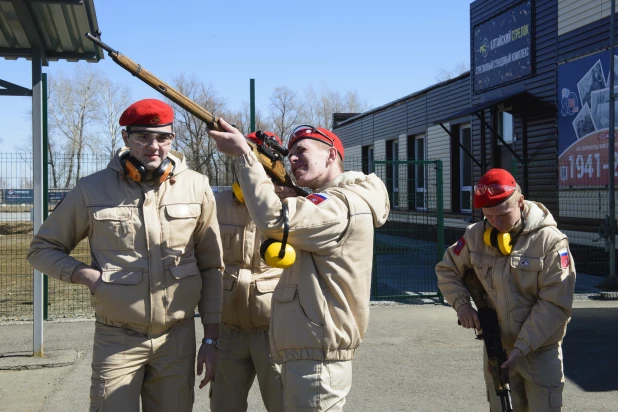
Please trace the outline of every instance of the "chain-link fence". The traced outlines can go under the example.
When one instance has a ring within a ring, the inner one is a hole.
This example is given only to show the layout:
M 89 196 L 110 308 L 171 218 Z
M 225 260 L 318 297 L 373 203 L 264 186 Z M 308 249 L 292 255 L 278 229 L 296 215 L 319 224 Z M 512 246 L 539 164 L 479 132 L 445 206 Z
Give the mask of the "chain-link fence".
M 442 163 L 438 161 L 410 161 L 372 160 L 350 157 L 344 163 L 345 170 L 373 171 L 385 182 L 391 203 L 391 211 L 387 223 L 375 231 L 375 249 L 371 299 L 422 299 L 439 297 L 434 270 L 435 264 L 442 259 L 444 248 L 444 212 Z M 517 179 L 523 186 L 532 188 L 530 199 L 555 206 L 560 211 L 556 215 L 560 229 L 567 234 L 578 272 L 576 293 L 596 293 L 601 291 L 596 286 L 608 275 L 609 255 L 606 238 L 609 195 L 606 179 L 584 162 L 576 159 L 562 163 L 528 163 L 527 183 L 521 165 L 513 165 Z M 32 155 L 25 153 L 0 154 L 0 319 L 32 319 L 32 270 L 26 260 L 26 253 L 32 237 L 33 227 L 31 210 L 33 205 Z M 49 181 L 48 210 L 52 210 L 79 178 L 103 169 L 109 161 L 109 156 L 84 155 L 79 158 L 57 154 L 50 157 L 48 171 Z M 49 278 L 46 287 L 46 307 L 49 318 L 87 316 L 91 315 L 90 296 L 86 288 Z M 214 190 L 230 186 L 234 178 L 229 162 L 216 167 L 217 172 L 210 180 Z M 554 175 L 559 176 L 558 183 L 553 178 L 552 190 L 538 191 L 535 187 L 539 169 L 554 170 Z M 72 253 L 78 259 L 88 262 L 90 258 L 88 241 L 84 239 Z
M 23 320 L 32 319 L 33 289 L 33 271 L 25 258 L 33 233 L 33 206 L 32 153 L 0 153 L 0 320 Z M 80 178 L 104 169 L 110 161 L 109 156 L 88 154 L 77 156 L 55 153 L 49 156 L 48 169 L 48 209 L 50 213 Z M 46 276 L 45 293 L 45 312 L 48 318 L 91 316 L 90 294 L 85 287 L 60 281 Z M 230 162 L 215 164 L 216 172 L 211 180 L 213 190 L 230 187 L 232 177 Z M 78 259 L 85 262 L 91 261 L 88 240 L 84 239 L 71 254 Z
M 442 259 L 444 251 L 444 225 L 442 177 L 442 161 L 373 160 L 370 164 L 362 164 L 360 159 L 347 159 L 344 166 L 346 170 L 359 170 L 372 171 L 384 181 L 388 192 L 391 208 L 388 220 L 385 225 L 375 230 L 374 260 L 371 297 L 375 300 L 400 300 L 421 302 L 428 298 L 436 298 L 440 296 L 434 269 L 437 262 Z
M 558 162 L 528 162 L 526 174 L 523 165 L 514 162 L 513 168 L 516 179 L 523 188 L 529 188 L 529 199 L 551 206 L 552 212 L 560 230 L 568 236 L 569 244 L 576 266 L 577 274 L 576 293 L 598 293 L 602 291 L 597 286 L 609 275 L 609 237 L 607 236 L 610 222 L 609 215 L 609 179 L 610 171 L 605 158 L 590 155 L 586 158 L 579 156 L 562 160 Z M 543 179 L 551 183 L 543 186 Z

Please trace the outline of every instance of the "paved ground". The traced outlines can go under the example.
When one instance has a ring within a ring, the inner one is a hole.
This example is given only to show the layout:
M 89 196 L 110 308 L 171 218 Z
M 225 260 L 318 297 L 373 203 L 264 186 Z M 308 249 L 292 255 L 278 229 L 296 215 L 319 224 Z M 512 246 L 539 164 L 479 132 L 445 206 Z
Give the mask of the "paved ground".
M 348 398 L 347 411 L 442 411 L 475 412 L 487 410 L 481 369 L 482 343 L 473 339 L 473 332 L 457 327 L 454 313 L 450 308 L 440 305 L 389 305 L 372 306 L 369 330 L 354 362 L 354 384 Z M 91 345 L 94 325 L 91 321 L 52 322 L 45 324 L 46 364 L 22 354 L 31 350 L 32 324 L 0 325 L 0 383 L 0 412 L 41 411 L 49 412 L 84 411 L 88 409 Z M 576 301 L 573 317 L 564 345 L 566 384 L 564 396 L 565 411 L 584 412 L 607 412 L 616 410 L 618 393 L 618 301 Z M 250 395 L 249 411 L 265 411 L 255 384 Z M 207 388 L 197 392 L 195 411 L 208 411 Z

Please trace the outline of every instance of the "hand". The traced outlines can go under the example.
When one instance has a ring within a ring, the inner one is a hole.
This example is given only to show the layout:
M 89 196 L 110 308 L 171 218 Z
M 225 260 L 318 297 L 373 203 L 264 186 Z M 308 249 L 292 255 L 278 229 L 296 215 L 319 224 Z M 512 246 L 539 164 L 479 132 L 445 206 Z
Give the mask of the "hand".
M 219 151 L 230 156 L 238 157 L 250 151 L 251 149 L 244 136 L 238 130 L 222 119 L 219 119 L 219 125 L 222 130 L 220 131 L 208 130 L 208 134 L 215 142 Z
M 282 201 L 289 197 L 295 197 L 297 196 L 296 192 L 292 187 L 274 185 L 275 191 L 275 192 L 279 197 L 281 201 Z
M 509 355 L 508 359 L 501 365 L 501 368 L 506 369 L 512 366 L 514 366 L 521 361 L 524 357 L 523 353 L 518 349 L 514 348 Z
M 212 345 L 202 344 L 199 350 L 197 360 L 197 374 L 198 376 L 202 374 L 203 367 L 204 363 L 206 366 L 204 378 L 200 383 L 199 388 L 201 389 L 209 382 L 214 378 L 215 367 L 217 359 L 217 349 Z
M 480 322 L 477 311 L 473 308 L 470 303 L 468 303 L 460 306 L 457 312 L 458 319 L 460 324 L 465 328 L 476 328 L 477 330 L 481 330 Z
M 70 280 L 74 283 L 86 285 L 89 289 L 92 295 L 94 294 L 101 280 L 102 275 L 101 272 L 89 266 L 83 265 L 74 270 L 74 271 Z

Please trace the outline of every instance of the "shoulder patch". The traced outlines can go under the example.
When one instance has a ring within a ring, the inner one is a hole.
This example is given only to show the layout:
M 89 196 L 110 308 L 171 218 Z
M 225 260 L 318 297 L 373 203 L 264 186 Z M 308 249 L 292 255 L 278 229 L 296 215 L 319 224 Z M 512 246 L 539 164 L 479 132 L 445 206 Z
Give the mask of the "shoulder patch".
M 325 194 L 321 193 L 314 193 L 310 195 L 305 198 L 313 203 L 313 204 L 318 205 L 329 199 L 329 196 Z
M 454 253 L 459 256 L 466 243 L 466 241 L 464 237 L 461 237 L 457 242 L 455 246 L 454 247 Z
M 559 255 L 560 259 L 560 264 L 561 268 L 568 268 L 570 263 L 569 260 L 569 256 L 567 248 L 563 248 L 558 250 Z

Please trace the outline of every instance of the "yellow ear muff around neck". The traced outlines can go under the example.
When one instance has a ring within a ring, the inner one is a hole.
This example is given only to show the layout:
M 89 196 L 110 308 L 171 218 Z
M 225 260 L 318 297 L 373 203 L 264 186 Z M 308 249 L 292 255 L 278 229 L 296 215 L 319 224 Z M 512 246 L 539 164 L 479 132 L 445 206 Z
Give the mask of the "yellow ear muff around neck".
M 484 232 L 484 243 L 488 246 L 497 248 L 504 255 L 508 255 L 512 252 L 511 237 L 510 233 L 506 232 L 502 233 L 494 228 L 486 228 Z
M 233 193 L 236 198 L 240 203 L 244 203 L 244 197 L 239 183 L 238 182 L 234 182 L 232 185 L 232 189 Z
M 290 244 L 286 244 L 283 250 L 283 257 L 281 257 L 282 243 L 273 239 L 268 239 L 262 243 L 260 250 L 260 254 L 263 260 L 270 266 L 276 268 L 287 268 L 293 265 L 296 258 L 296 254 L 294 249 Z
M 260 255 L 265 262 L 271 267 L 284 269 L 293 265 L 296 259 L 296 254 L 294 248 L 286 242 L 289 234 L 289 228 L 288 205 L 284 202 L 282 205 L 283 220 L 284 226 L 284 233 L 281 241 L 277 241 L 273 239 L 269 239 L 263 242 L 260 248 Z

